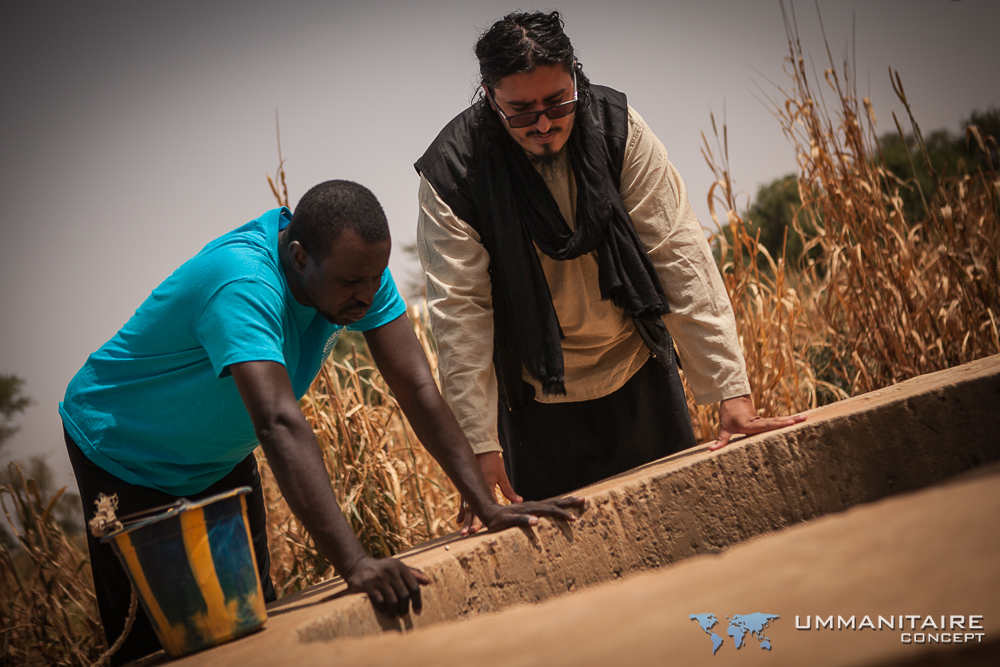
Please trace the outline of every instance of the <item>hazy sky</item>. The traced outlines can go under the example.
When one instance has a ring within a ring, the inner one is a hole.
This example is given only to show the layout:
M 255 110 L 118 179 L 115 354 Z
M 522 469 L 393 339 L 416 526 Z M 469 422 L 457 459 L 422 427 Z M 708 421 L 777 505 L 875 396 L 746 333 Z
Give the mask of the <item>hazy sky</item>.
M 329 178 L 356 179 L 377 193 L 389 217 L 396 249 L 390 265 L 400 283 L 417 270 L 398 249 L 414 240 L 417 178 L 411 164 L 445 123 L 469 103 L 478 76 L 472 48 L 478 33 L 513 6 L 478 0 L 419 2 L 224 2 L 148 0 L 8 3 L 0 33 L 3 147 L 0 180 L 4 209 L 0 262 L 0 304 L 3 319 L 0 372 L 21 375 L 35 404 L 19 419 L 22 427 L 0 459 L 45 453 L 68 481 L 57 406 L 68 381 L 90 353 L 108 339 L 160 281 L 206 242 L 275 205 L 264 178 L 277 167 L 273 118 L 277 109 L 293 204 L 308 186 Z M 564 14 L 568 33 L 591 80 L 621 89 L 661 138 L 688 185 L 696 211 L 708 222 L 705 200 L 711 177 L 699 153 L 701 131 L 709 130 L 709 112 L 726 113 L 734 178 L 739 191 L 751 196 L 759 185 L 794 169 L 793 154 L 758 91 L 784 82 L 785 35 L 777 0 L 707 0 L 655 1 L 548 2 Z M 898 108 L 888 83 L 887 66 L 898 68 L 923 129 L 955 129 L 971 110 L 1000 105 L 1000 90 L 995 43 L 1000 4 L 991 0 L 867 0 L 820 3 L 835 59 L 849 56 L 853 21 L 859 89 L 873 98 L 882 131 L 892 128 L 889 112 Z M 824 58 L 814 2 L 795 3 L 804 43 L 811 54 Z

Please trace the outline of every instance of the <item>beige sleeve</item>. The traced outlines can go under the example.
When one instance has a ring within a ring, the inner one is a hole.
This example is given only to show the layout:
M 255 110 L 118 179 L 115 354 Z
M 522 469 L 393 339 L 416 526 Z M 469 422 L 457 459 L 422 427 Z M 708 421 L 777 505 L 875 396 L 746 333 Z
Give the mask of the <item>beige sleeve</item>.
M 418 198 L 417 252 L 426 277 L 427 301 L 431 324 L 439 354 L 438 366 L 443 396 L 476 454 L 500 450 L 497 433 L 497 389 L 493 359 L 493 311 L 490 279 L 488 274 L 489 256 L 476 231 L 468 224 L 457 217 L 425 178 L 421 175 Z
M 749 393 L 749 384 L 731 303 L 703 230 L 691 206 L 683 180 L 668 159 L 666 149 L 638 113 L 629 107 L 629 135 L 622 170 L 621 190 L 625 206 L 659 276 L 671 311 L 663 318 L 677 346 L 685 375 L 698 403 L 709 403 Z

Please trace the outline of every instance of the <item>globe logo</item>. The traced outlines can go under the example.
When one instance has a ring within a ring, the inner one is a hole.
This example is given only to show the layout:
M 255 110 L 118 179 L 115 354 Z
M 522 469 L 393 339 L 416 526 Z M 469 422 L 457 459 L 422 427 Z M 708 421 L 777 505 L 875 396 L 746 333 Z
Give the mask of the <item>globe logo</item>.
M 740 650 L 746 643 L 748 634 L 755 638 L 759 645 L 759 649 L 771 651 L 771 640 L 763 634 L 772 621 L 778 619 L 779 615 L 759 612 L 744 614 L 734 614 L 728 618 L 729 623 L 726 633 L 732 639 L 735 649 Z M 696 621 L 703 631 L 709 636 L 712 643 L 712 654 L 715 655 L 725 642 L 725 639 L 713 630 L 718 624 L 718 619 L 714 613 L 694 613 L 689 615 L 689 619 Z

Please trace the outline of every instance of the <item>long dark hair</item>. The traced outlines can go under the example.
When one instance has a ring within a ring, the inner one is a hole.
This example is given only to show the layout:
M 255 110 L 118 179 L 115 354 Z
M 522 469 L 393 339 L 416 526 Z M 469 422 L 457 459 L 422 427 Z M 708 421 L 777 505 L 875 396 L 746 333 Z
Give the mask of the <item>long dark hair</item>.
M 575 67 L 582 106 L 586 104 L 589 91 L 589 82 L 577 60 L 571 41 L 563 30 L 564 22 L 558 11 L 546 12 L 517 12 L 508 14 L 496 22 L 479 37 L 474 50 L 480 65 L 481 83 L 491 90 L 501 79 L 512 74 L 529 72 L 541 65 L 562 65 L 568 73 Z

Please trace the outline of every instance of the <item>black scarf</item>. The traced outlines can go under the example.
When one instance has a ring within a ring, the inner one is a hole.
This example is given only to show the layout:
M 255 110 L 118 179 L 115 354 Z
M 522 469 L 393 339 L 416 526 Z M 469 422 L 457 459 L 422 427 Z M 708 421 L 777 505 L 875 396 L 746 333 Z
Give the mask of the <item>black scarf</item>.
M 669 311 L 658 277 L 638 239 L 619 192 L 620 173 L 615 167 L 596 117 L 589 89 L 583 92 L 566 148 L 577 186 L 576 230 L 570 230 L 549 190 L 523 150 L 508 134 L 493 110 L 484 101 L 479 102 L 477 165 L 473 167 L 480 232 L 491 258 L 495 331 L 495 354 L 498 377 L 508 405 L 523 403 L 525 386 L 521 379 L 521 366 L 541 382 L 545 394 L 565 394 L 561 340 L 563 336 L 544 274 L 532 243 L 553 259 L 568 260 L 593 251 L 597 256 L 601 297 L 610 300 L 635 321 L 636 327 L 650 351 L 667 367 L 674 363 L 673 344 L 660 316 Z

